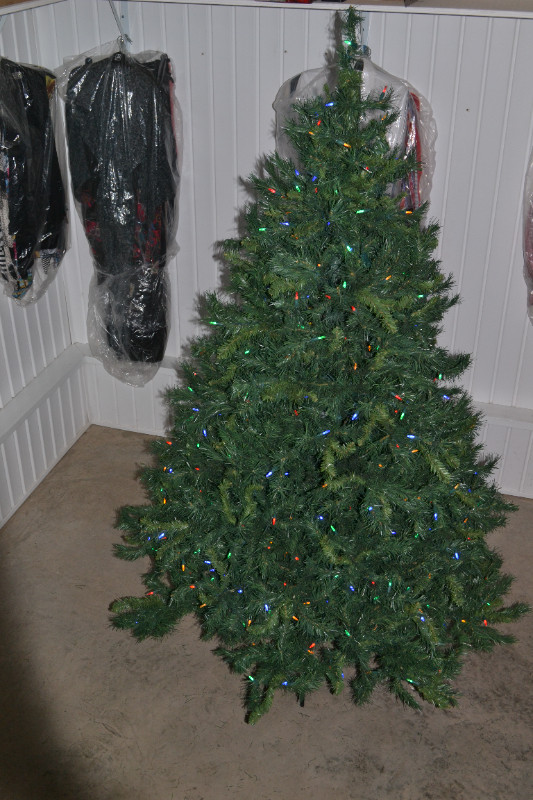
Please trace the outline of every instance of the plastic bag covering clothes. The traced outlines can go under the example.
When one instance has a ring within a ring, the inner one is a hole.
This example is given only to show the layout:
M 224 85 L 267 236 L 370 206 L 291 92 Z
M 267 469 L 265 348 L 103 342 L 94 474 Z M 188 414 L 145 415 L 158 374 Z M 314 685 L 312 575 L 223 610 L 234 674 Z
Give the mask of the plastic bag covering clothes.
M 390 148 L 397 148 L 404 157 L 415 153 L 417 161 L 422 164 L 422 168 L 411 173 L 406 181 L 400 181 L 390 188 L 392 196 L 402 195 L 401 206 L 407 210 L 413 210 L 429 200 L 435 161 L 434 149 L 436 137 L 436 127 L 429 103 L 405 81 L 394 76 L 374 64 L 368 56 L 362 56 L 356 67 L 362 70 L 362 92 L 364 96 L 392 92 L 392 103 L 399 116 L 388 130 L 387 137 Z M 325 67 L 306 71 L 285 82 L 279 90 L 273 104 L 276 115 L 276 150 L 282 157 L 297 160 L 284 126 L 287 119 L 295 116 L 293 104 L 324 95 L 325 84 L 332 90 L 336 84 L 336 66 Z
M 141 386 L 153 377 L 163 358 L 168 336 L 168 292 L 165 266 L 173 251 L 177 212 L 177 193 L 179 182 L 177 134 L 178 116 L 174 97 L 171 63 L 166 54 L 150 52 L 133 56 L 120 50 L 109 54 L 88 55 L 70 69 L 66 78 L 66 120 L 70 167 L 74 194 L 92 254 L 95 271 L 89 295 L 88 333 L 91 349 L 112 375 L 134 386 Z
M 54 75 L 42 68 L 24 65 L 2 58 L 0 62 L 0 280 L 4 286 L 4 292 L 22 306 L 36 301 L 54 278 L 67 246 L 67 218 L 65 193 L 54 135 L 57 102 L 56 81 Z
M 529 162 L 529 166 L 526 175 L 524 190 L 523 217 L 523 242 L 524 264 L 524 276 L 528 292 L 527 305 L 527 309 L 530 320 L 533 324 L 533 150 Z

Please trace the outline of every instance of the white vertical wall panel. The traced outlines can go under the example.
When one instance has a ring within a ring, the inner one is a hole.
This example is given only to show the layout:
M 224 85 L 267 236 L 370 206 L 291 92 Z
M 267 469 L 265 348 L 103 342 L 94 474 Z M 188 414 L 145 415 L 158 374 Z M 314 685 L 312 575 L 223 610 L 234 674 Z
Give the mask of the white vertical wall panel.
M 210 38 L 213 62 L 217 64 L 217 68 L 214 72 L 211 90 L 213 123 L 212 128 L 212 142 L 214 167 L 212 189 L 214 196 L 215 221 L 218 238 L 230 237 L 235 231 L 238 202 L 237 157 L 237 125 L 236 120 L 237 90 L 234 78 L 236 70 L 236 55 L 234 14 L 228 14 L 226 9 L 219 7 L 211 7 L 211 33 Z M 278 47 L 275 54 L 280 53 Z
M 117 381 L 103 370 L 95 358 L 86 357 L 84 367 L 84 374 L 89 417 L 90 421 L 100 425 L 128 430 L 134 430 L 155 435 L 163 435 L 168 428 L 168 409 L 164 401 L 165 392 L 176 383 L 176 373 L 171 367 L 161 367 L 152 381 L 140 388 L 134 388 Z
M 525 488 L 523 477 L 527 467 L 527 460 L 531 453 L 531 432 L 528 436 L 526 431 L 519 429 L 510 429 L 509 436 L 505 453 L 501 460 L 501 473 L 499 477 L 501 486 L 520 486 L 522 483 L 522 488 Z
M 57 277 L 46 294 L 35 303 L 25 308 L 20 307 L 10 298 L 4 294 L 0 293 L 0 407 L 4 407 L 13 398 L 62 353 L 71 344 L 67 305 L 60 281 Z
M 71 344 L 67 305 L 60 279 L 56 279 L 47 292 L 38 302 L 26 308 L 21 308 L 2 292 L 0 296 L 0 408 L 5 406 Z M 53 6 L 46 8 L 8 14 L 0 35 L 0 55 L 11 59 L 52 68 L 56 66 L 58 55 L 54 36 L 48 36 L 44 41 L 43 34 L 53 30 Z
M 79 264 L 71 250 L 63 261 L 58 275 L 47 291 L 35 304 L 22 308 L 1 291 L 0 296 L 0 525 L 16 509 L 88 425 L 88 415 L 81 358 L 72 353 L 73 318 L 66 288 L 72 286 L 73 295 L 79 290 Z M 63 59 L 58 43 L 56 17 L 60 7 L 48 6 L 43 8 L 7 14 L 0 36 L 0 55 L 11 59 L 52 69 Z M 86 337 L 85 325 L 73 333 Z M 70 4 L 60 4 L 64 15 Z M 67 39 L 72 44 L 72 34 Z
M 36 482 L 42 475 L 46 474 L 48 464 L 45 451 L 40 417 L 38 408 L 24 421 L 24 426 L 27 431 L 28 437 L 31 444 L 31 461 L 35 471 Z M 21 430 L 22 426 L 19 426 L 18 430 Z
M 13 500 L 13 493 L 11 487 L 11 482 L 10 475 L 13 469 L 18 469 L 18 463 L 16 460 L 13 465 L 8 463 L 6 456 L 6 449 L 3 443 L 0 443 L 0 474 L 3 474 L 4 479 L 0 481 L 0 520 L 6 520 L 16 506 Z
M 533 409 L 533 377 L 527 367 L 533 356 L 533 330 L 526 317 L 524 284 L 522 279 L 521 214 L 523 181 L 529 153 L 532 147 L 533 101 L 530 80 L 533 63 L 533 21 L 503 18 L 371 13 L 369 39 L 374 59 L 388 70 L 406 78 L 430 100 L 438 129 L 437 156 L 430 212 L 442 225 L 439 253 L 445 271 L 453 273 L 462 302 L 446 318 L 442 341 L 447 347 L 472 353 L 473 362 L 464 383 L 478 401 Z
M 14 469 L 10 469 L 8 482 L 7 481 L 12 503 L 16 506 L 22 500 L 26 493 L 26 488 L 24 484 L 24 474 L 20 451 L 18 445 L 18 439 L 16 431 L 3 441 L 3 445 L 6 463 L 10 465 L 14 465 Z

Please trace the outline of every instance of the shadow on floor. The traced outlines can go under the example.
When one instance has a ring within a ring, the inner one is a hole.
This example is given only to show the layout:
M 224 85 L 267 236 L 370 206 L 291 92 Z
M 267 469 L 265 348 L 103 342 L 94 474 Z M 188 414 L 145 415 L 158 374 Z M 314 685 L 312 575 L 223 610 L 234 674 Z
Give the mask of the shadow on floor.
M 456 685 L 461 695 L 458 708 L 445 712 L 426 705 L 418 712 L 403 707 L 381 688 L 364 707 L 354 707 L 348 690 L 333 698 L 325 688 L 307 697 L 304 709 L 280 694 L 267 715 L 252 728 L 244 723 L 241 682 L 212 651 L 213 643 L 201 641 L 195 620 L 186 617 L 172 635 L 160 641 L 138 641 L 109 625 L 109 603 L 117 596 L 142 594 L 141 576 L 147 565 L 112 558 L 112 546 L 121 536 L 113 527 L 118 506 L 145 502 L 137 475 L 139 465 L 151 461 L 146 448 L 150 437 L 92 426 L 0 532 L 0 561 L 2 565 L 0 635 L 0 800 L 268 800 L 435 800 L 529 800 L 531 787 L 533 635 L 533 613 L 511 626 L 518 644 L 468 656 Z M 533 560 L 533 500 L 518 499 L 519 511 L 510 518 L 508 528 L 491 536 L 492 545 L 502 553 L 505 570 L 517 576 L 510 599 L 532 600 L 530 573 Z
M 13 584 L 16 576 L 4 573 L 0 595 L 0 605 L 2 612 L 0 619 L 0 665 L 1 683 L 0 716 L 3 732 L 0 754 L 0 797 L 4 800 L 58 800 L 67 796 L 64 789 L 68 786 L 68 797 L 75 797 L 81 800 L 93 800 L 93 796 L 87 791 L 87 787 L 77 774 L 74 765 L 69 766 L 68 751 L 58 752 L 56 727 L 50 716 L 49 704 L 50 698 L 45 690 L 47 677 L 40 675 L 34 660 L 30 641 L 25 643 L 17 607 L 13 605 Z M 18 574 L 18 583 L 25 582 L 24 574 Z M 1 557 L 1 563 L 5 564 L 5 557 Z

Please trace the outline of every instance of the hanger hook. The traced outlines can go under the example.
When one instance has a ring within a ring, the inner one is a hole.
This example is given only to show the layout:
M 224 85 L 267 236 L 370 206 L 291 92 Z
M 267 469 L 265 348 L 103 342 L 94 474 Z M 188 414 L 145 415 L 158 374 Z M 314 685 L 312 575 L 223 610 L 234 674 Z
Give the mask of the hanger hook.
M 132 40 L 129 36 L 124 30 L 118 13 L 115 7 L 113 0 L 108 0 L 110 6 L 114 15 L 116 23 L 120 33 L 119 40 L 120 45 L 123 46 L 125 41 L 132 45 Z

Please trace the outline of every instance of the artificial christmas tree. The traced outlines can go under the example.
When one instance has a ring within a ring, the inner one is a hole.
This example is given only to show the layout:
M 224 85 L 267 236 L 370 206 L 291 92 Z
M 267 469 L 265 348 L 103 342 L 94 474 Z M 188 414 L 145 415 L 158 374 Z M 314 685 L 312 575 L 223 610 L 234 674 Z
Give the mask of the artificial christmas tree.
M 174 418 L 170 439 L 154 444 L 159 464 L 143 473 L 153 503 L 124 509 L 120 518 L 127 544 L 115 546 L 122 559 L 151 558 L 144 597 L 119 599 L 112 605 L 114 626 L 131 629 L 138 638 L 166 635 L 184 614 L 195 613 L 206 637 L 219 637 L 219 654 L 246 679 L 248 718 L 252 723 L 270 707 L 276 688 L 295 693 L 301 699 L 326 681 L 336 693 L 342 689 L 345 669 L 352 668 L 351 686 L 355 702 L 365 701 L 382 681 L 404 702 L 416 706 L 415 694 L 442 707 L 455 702 L 450 680 L 457 675 L 466 648 L 489 649 L 497 642 L 511 641 L 492 625 L 515 619 L 527 609 L 524 605 L 501 606 L 512 579 L 500 573 L 501 559 L 486 546 L 485 534 L 503 524 L 510 508 L 489 480 L 494 461 L 481 462 L 475 438 L 479 422 L 465 393 L 453 383 L 469 364 L 467 355 L 452 355 L 437 344 L 438 323 L 456 300 L 432 256 L 437 240 L 437 225 L 423 225 L 424 208 L 406 213 L 388 189 L 416 166 L 389 149 L 385 132 L 394 119 L 388 93 L 362 98 L 356 38 L 357 15 L 350 9 L 344 20 L 337 89 L 301 106 L 296 120 L 288 123 L 299 166 L 274 154 L 265 161 L 265 177 L 252 178 L 258 200 L 248 208 L 244 238 L 226 243 L 233 301 L 207 295 L 204 320 L 210 331 L 193 343 L 191 359 L 183 365 L 185 384 L 168 392 Z

